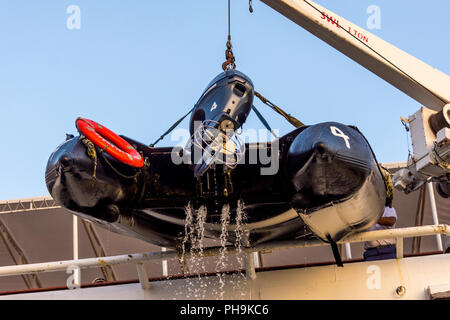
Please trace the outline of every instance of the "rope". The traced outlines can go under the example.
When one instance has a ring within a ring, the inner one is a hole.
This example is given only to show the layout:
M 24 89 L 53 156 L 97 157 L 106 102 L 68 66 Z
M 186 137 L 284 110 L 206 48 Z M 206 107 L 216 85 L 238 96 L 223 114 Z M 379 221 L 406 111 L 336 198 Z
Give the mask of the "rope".
M 386 195 L 385 206 L 392 207 L 393 200 L 394 194 L 394 189 L 392 179 L 390 174 L 386 168 L 379 164 L 379 167 L 383 177 L 386 187 Z
M 230 0 L 228 0 L 228 36 L 229 40 L 231 38 L 231 34 L 230 29 L 231 29 L 230 16 L 231 18 L 230 9 L 231 5 L 230 4 Z
M 95 146 L 92 141 L 87 138 L 83 136 L 80 137 L 80 138 L 83 144 L 86 146 L 87 150 L 87 154 L 90 158 L 94 160 L 93 180 L 94 179 L 96 179 L 96 172 L 98 161 L 97 153 L 95 147 Z M 115 168 L 108 160 L 104 155 L 104 150 L 106 150 L 107 146 L 105 146 L 105 148 L 101 150 L 100 149 L 100 153 L 108 165 L 120 176 L 127 179 L 132 179 L 136 177 L 140 172 L 140 170 L 136 172 L 136 174 L 129 176 L 125 175 Z
M 94 166 L 93 175 L 93 179 L 96 179 L 96 172 L 98 160 L 97 158 L 97 154 L 93 142 L 87 138 L 83 136 L 80 137 L 82 142 L 86 147 L 87 149 L 87 154 L 90 158 L 94 160 Z
M 258 92 L 254 91 L 255 96 L 257 96 L 263 103 L 267 105 L 271 108 L 276 112 L 281 115 L 290 123 L 295 127 L 298 128 L 304 126 L 304 124 L 300 121 L 294 117 L 289 114 L 288 114 L 280 108 L 267 99 Z
M 192 109 L 177 121 L 165 132 L 153 143 L 148 146 L 153 147 L 160 141 L 163 140 L 166 135 L 167 135 L 177 127 L 194 109 L 195 107 L 195 105 Z
M 252 104 L 252 108 L 259 119 L 268 131 L 271 132 L 272 135 L 275 135 L 273 136 L 277 138 L 279 137 L 275 134 L 266 120 L 256 107 L 253 105 Z
M 115 173 L 122 177 L 126 179 L 133 179 L 139 175 L 141 171 L 139 169 L 134 175 L 130 176 L 126 175 L 122 173 L 112 165 L 109 161 L 105 156 L 103 152 L 103 150 L 100 151 L 100 152 L 103 158 L 108 165 L 112 168 Z
M 409 124 L 409 120 L 405 119 L 404 117 L 400 117 L 401 122 L 404 127 L 406 131 L 406 137 L 408 153 L 408 161 L 410 157 L 413 162 L 414 162 L 410 148 L 409 136 L 408 132 L 410 131 Z

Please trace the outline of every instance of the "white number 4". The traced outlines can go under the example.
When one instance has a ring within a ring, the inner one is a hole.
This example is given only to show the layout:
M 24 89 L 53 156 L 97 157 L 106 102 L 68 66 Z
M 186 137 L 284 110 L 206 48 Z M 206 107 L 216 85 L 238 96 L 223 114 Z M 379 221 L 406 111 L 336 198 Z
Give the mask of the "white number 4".
M 336 136 L 339 137 L 343 138 L 345 142 L 347 148 L 350 149 L 349 137 L 346 135 L 338 128 L 334 126 L 330 126 L 331 133 Z

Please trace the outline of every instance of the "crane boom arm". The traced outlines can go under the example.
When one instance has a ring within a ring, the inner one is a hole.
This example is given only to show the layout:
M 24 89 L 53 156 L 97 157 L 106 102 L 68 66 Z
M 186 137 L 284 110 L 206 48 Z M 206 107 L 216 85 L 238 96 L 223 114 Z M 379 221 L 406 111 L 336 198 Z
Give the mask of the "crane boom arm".
M 261 1 L 333 47 L 408 95 L 430 109 L 440 111 L 446 104 L 450 103 L 450 76 L 436 69 L 338 15 L 310 0 L 261 0 Z

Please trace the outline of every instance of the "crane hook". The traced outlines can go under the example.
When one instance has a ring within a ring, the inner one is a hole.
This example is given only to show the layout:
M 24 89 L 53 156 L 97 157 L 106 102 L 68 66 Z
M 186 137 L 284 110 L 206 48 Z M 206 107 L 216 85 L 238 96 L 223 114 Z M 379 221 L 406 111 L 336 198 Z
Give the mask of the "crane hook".
M 226 44 L 225 56 L 226 60 L 222 65 L 222 68 L 224 71 L 231 68 L 231 69 L 235 69 L 236 67 L 235 62 L 235 58 L 232 49 L 231 38 L 232 37 L 228 36 L 228 40 Z

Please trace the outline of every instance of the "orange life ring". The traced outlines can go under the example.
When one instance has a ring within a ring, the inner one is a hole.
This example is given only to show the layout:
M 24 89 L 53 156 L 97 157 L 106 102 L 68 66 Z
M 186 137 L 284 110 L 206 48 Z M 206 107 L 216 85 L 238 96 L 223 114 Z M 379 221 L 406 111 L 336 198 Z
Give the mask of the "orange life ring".
M 133 167 L 139 168 L 143 167 L 144 163 L 143 159 L 139 152 L 134 148 L 125 140 L 107 128 L 91 120 L 83 118 L 77 118 L 76 122 L 76 126 L 79 132 L 85 136 L 95 144 L 98 147 L 116 159 L 124 163 Z

